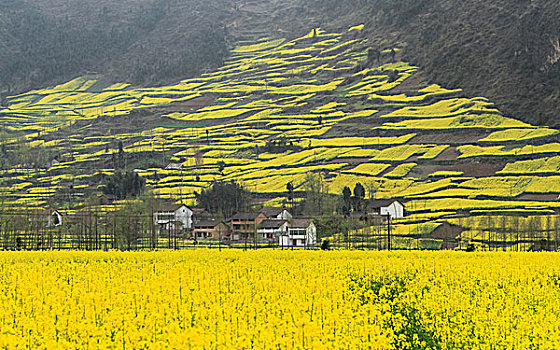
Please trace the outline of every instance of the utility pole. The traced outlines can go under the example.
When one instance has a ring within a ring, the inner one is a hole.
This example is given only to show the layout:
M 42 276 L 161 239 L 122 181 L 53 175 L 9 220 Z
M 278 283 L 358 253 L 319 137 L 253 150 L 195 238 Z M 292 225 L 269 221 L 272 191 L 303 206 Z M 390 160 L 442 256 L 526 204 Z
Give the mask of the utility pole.
M 387 214 L 387 231 L 388 245 L 388 249 L 390 252 L 392 248 L 391 243 L 391 222 L 390 224 L 391 219 L 391 215 L 389 214 Z

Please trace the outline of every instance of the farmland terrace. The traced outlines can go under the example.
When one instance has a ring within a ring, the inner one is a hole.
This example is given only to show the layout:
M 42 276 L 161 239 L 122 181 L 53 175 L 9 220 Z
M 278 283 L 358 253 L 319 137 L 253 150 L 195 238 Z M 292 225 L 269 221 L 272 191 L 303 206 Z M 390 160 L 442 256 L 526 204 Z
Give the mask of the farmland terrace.
M 400 47 L 387 46 L 374 55 L 362 33 L 365 25 L 358 25 L 341 32 L 328 32 L 316 27 L 297 39 L 267 38 L 241 42 L 220 69 L 167 86 L 138 88 L 125 83 L 109 84 L 90 76 L 80 76 L 64 84 L 8 97 L 6 107 L 0 111 L 4 160 L 0 187 L 4 207 L 35 208 L 51 206 L 62 198 L 74 197 L 65 209 L 72 210 L 84 206 L 84 198 L 97 190 L 103 178 L 121 169 L 136 169 L 156 196 L 172 200 L 194 200 L 194 194 L 217 180 L 236 180 L 269 200 L 269 204 L 282 202 L 287 182 L 293 182 L 297 191 L 302 190 L 306 173 L 321 173 L 330 193 L 339 194 L 344 187 L 362 183 L 374 198 L 401 198 L 406 204 L 409 216 L 396 222 L 396 230 L 403 235 L 428 234 L 444 222 L 462 225 L 471 238 L 481 234 L 477 220 L 466 223 L 449 218 L 458 213 L 477 215 L 489 211 L 551 215 L 560 210 L 560 201 L 554 200 L 560 192 L 560 135 L 556 129 L 535 126 L 504 115 L 487 98 L 468 96 L 460 89 L 449 89 L 426 81 L 420 68 L 401 61 Z M 291 144 L 293 149 L 279 154 L 262 151 L 268 142 L 278 140 Z M 170 163 L 182 163 L 182 170 L 164 169 Z M 101 210 L 114 210 L 120 203 L 102 206 Z M 122 165 L 115 166 L 116 155 L 126 158 Z

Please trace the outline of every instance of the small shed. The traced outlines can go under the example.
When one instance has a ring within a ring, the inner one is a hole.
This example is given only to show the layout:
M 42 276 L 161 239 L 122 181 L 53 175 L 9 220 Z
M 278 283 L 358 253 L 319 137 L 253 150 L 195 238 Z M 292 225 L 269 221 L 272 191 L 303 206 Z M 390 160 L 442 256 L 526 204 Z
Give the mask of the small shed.
M 398 200 L 392 199 L 387 199 L 385 200 L 373 200 L 369 203 L 369 207 L 372 209 L 375 214 L 385 216 L 389 215 L 391 219 L 400 218 L 405 216 L 405 207 L 403 203 Z

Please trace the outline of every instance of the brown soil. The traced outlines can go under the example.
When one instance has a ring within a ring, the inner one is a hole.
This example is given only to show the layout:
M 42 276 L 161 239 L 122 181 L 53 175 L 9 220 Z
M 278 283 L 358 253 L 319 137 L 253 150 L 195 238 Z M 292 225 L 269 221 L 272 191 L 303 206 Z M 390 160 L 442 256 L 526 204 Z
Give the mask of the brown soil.
M 449 224 L 450 223 L 444 223 L 430 233 L 430 238 L 435 239 L 449 239 L 456 238 L 461 234 L 462 230 L 462 228 L 458 226 Z
M 559 197 L 555 194 L 525 194 L 518 197 L 521 200 L 540 201 L 550 201 L 557 200 L 558 198 Z
M 459 153 L 455 147 L 449 147 L 441 153 L 434 159 L 438 161 L 456 160 L 460 154 Z
M 480 139 L 485 137 L 490 133 L 477 130 L 455 130 L 453 131 L 434 132 L 430 133 L 430 132 L 419 135 L 410 141 L 410 143 L 415 144 L 427 144 L 431 143 L 440 144 L 450 144 L 452 145 L 457 144 L 461 145 L 471 143 L 476 143 Z
M 422 72 L 417 72 L 417 73 L 409 77 L 396 87 L 390 90 L 392 94 L 406 92 L 411 90 L 415 90 L 416 87 L 421 84 L 427 81 L 428 80 L 424 73 Z
M 187 101 L 173 104 L 165 107 L 164 112 L 170 112 L 185 111 L 192 112 L 204 107 L 211 105 L 215 100 L 215 96 L 203 96 Z

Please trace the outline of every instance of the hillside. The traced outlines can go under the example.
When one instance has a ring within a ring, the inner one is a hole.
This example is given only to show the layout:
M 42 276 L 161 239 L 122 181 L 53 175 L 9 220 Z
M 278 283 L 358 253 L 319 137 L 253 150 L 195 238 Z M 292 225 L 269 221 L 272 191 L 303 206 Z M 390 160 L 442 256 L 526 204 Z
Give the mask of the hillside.
M 366 23 L 365 35 L 373 48 L 400 47 L 405 60 L 422 68 L 430 81 L 453 88 L 462 88 L 468 96 L 485 96 L 493 100 L 504 114 L 533 124 L 559 127 L 557 107 L 560 102 L 560 44 L 560 4 L 554 0 L 501 0 L 493 2 L 441 0 L 343 0 L 339 1 L 311 0 L 256 0 L 248 1 L 220 0 L 145 0 L 137 1 L 43 0 L 39 1 L 17 0 L 0 6 L 0 92 L 3 97 L 10 91 L 17 93 L 33 88 L 61 83 L 79 75 L 93 72 L 114 83 L 123 81 L 139 85 L 153 86 L 192 77 L 221 65 L 228 53 L 238 42 L 266 37 L 291 39 L 301 36 L 311 28 L 319 26 L 334 31 L 340 31 L 356 23 Z
M 95 72 L 108 81 L 127 81 L 139 84 L 157 84 L 199 74 L 206 69 L 217 68 L 229 53 L 226 41 L 227 30 L 222 22 L 224 14 L 230 9 L 220 1 L 186 1 L 164 0 L 75 1 L 57 0 L 35 1 L 15 0 L 0 5 L 0 92 L 7 94 L 69 80 L 78 75 Z
M 293 182 L 297 192 L 304 190 L 307 173 L 318 173 L 324 193 L 341 193 L 343 187 L 363 183 L 369 196 L 377 198 L 402 198 L 410 215 L 404 220 L 395 222 L 395 233 L 405 245 L 408 239 L 423 237 L 444 223 L 459 226 L 465 238 L 483 240 L 489 231 L 514 227 L 514 216 L 503 216 L 504 223 L 490 225 L 491 214 L 532 214 L 556 228 L 559 221 L 552 216 L 560 207 L 556 199 L 560 193 L 560 137 L 557 130 L 533 125 L 504 116 L 488 98 L 469 96 L 459 89 L 451 89 L 429 82 L 419 68 L 403 61 L 399 48 L 385 48 L 378 57 L 372 54 L 364 25 L 356 25 L 338 33 L 315 29 L 294 40 L 265 38 L 238 46 L 222 67 L 210 73 L 162 87 L 137 88 L 127 84 L 109 84 L 92 76 L 83 76 L 61 85 L 8 97 L 9 106 L 0 111 L 0 124 L 4 131 L 2 148 L 4 164 L 1 187 L 5 206 L 80 208 L 103 182 L 104 177 L 117 171 L 136 169 L 157 196 L 174 200 L 193 200 L 195 191 L 203 190 L 215 180 L 237 180 L 272 204 L 283 202 L 287 182 Z M 545 235 L 552 233 L 542 222 L 537 227 Z M 110 211 L 123 202 L 117 202 L 99 208 Z M 516 225 L 536 225 L 516 218 Z
M 554 126 L 560 125 L 557 108 L 560 101 L 560 2 L 552 0 L 509 0 L 487 1 L 425 0 L 380 0 L 366 1 L 354 0 L 328 1 L 310 1 L 310 6 L 324 18 L 321 25 L 363 21 L 368 24 L 368 36 L 373 43 L 382 45 L 387 42 L 404 47 L 405 60 L 422 67 L 432 81 L 451 87 L 463 88 L 466 93 L 473 96 L 479 95 L 491 98 L 505 114 L 536 124 Z

